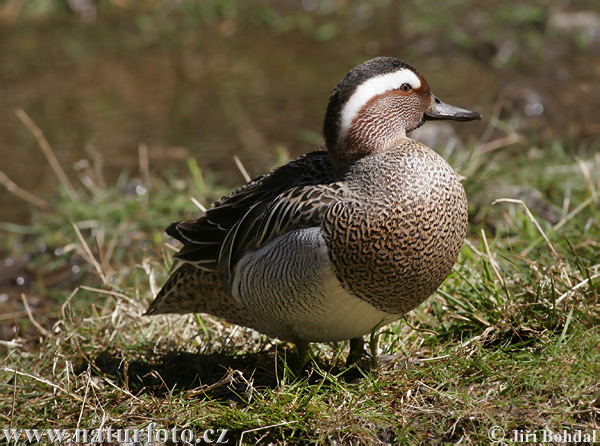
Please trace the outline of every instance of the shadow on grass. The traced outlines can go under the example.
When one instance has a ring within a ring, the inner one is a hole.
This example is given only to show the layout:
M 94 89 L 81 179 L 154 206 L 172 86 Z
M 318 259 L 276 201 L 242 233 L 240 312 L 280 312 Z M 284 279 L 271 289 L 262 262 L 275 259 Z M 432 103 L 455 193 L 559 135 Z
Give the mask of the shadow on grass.
M 106 350 L 96 357 L 93 361 L 92 367 L 98 375 L 106 376 L 118 385 L 134 394 L 151 394 L 158 397 L 162 397 L 183 392 L 190 392 L 194 396 L 223 400 L 242 401 L 245 394 L 255 388 L 276 388 L 283 380 L 288 383 L 302 379 L 307 380 L 308 384 L 327 383 L 323 378 L 324 372 L 338 376 L 340 380 L 349 383 L 355 382 L 365 375 L 355 367 L 346 368 L 337 364 L 315 363 L 311 362 L 303 371 L 294 374 L 292 365 L 286 365 L 284 354 L 279 354 L 275 365 L 275 353 L 267 351 L 241 354 L 230 351 L 210 353 L 194 353 L 178 351 L 171 351 L 160 354 L 153 352 L 138 358 L 126 357 L 122 352 Z M 80 368 L 80 373 L 87 369 L 86 365 Z

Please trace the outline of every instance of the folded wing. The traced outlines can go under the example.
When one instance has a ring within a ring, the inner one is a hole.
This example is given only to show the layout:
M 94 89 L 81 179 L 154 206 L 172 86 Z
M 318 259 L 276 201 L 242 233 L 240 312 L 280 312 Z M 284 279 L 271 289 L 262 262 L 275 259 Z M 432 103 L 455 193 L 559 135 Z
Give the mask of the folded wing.
M 219 271 L 223 274 L 226 284 L 237 263 L 245 251 L 259 248 L 280 235 L 295 229 L 320 225 L 324 213 L 345 194 L 337 179 L 329 155 L 325 152 L 312 152 L 273 171 L 256 179 L 219 200 L 204 215 L 197 219 L 172 223 L 165 232 L 183 243 L 183 247 L 174 257 L 179 260 L 209 271 Z

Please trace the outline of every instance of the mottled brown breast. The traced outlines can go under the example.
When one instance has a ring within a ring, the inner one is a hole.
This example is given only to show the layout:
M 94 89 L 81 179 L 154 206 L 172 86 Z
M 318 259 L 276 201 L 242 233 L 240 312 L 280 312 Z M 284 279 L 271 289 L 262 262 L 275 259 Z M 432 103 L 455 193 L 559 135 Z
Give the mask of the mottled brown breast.
M 426 146 L 408 138 L 397 147 L 356 162 L 346 176 L 349 192 L 353 199 L 332 209 L 326 216 L 323 226 L 331 260 L 335 267 L 337 276 L 347 290 L 384 311 L 394 314 L 403 314 L 420 304 L 436 290 L 451 271 L 464 241 L 467 225 L 467 202 L 465 193 L 457 175 L 444 159 Z

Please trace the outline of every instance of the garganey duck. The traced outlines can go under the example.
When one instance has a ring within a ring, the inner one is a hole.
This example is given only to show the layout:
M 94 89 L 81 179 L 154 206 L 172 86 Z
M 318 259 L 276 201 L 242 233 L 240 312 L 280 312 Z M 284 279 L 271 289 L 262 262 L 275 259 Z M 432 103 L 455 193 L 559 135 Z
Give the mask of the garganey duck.
M 405 136 L 429 119 L 468 121 L 482 118 L 480 114 L 446 104 L 433 95 L 426 80 L 410 65 L 392 57 L 378 57 L 355 67 L 336 86 L 329 100 L 323 128 L 327 150 L 309 153 L 258 178 L 220 199 L 198 219 L 172 223 L 165 232 L 183 243 L 169 278 L 145 314 L 207 313 L 256 330 L 267 335 L 296 343 L 301 363 L 305 362 L 308 342 L 352 340 L 349 361 L 362 353 L 362 336 L 398 319 L 424 301 L 440 286 L 452 269 L 464 240 L 467 227 L 467 198 L 458 176 L 442 157 L 426 146 Z

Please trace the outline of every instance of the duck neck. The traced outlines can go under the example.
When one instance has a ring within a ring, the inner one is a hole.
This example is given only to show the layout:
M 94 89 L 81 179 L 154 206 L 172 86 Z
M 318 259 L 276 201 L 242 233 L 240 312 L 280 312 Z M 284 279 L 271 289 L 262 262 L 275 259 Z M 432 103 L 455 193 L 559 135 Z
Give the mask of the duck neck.
M 377 138 L 372 134 L 365 135 L 361 133 L 351 132 L 339 143 L 332 147 L 328 147 L 328 151 L 337 171 L 342 173 L 347 171 L 352 165 L 363 158 L 383 152 L 398 145 L 402 140 L 406 138 L 406 132 L 402 129 L 391 134 L 384 134 Z

